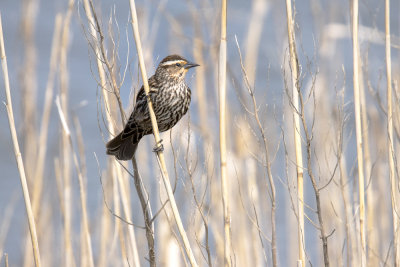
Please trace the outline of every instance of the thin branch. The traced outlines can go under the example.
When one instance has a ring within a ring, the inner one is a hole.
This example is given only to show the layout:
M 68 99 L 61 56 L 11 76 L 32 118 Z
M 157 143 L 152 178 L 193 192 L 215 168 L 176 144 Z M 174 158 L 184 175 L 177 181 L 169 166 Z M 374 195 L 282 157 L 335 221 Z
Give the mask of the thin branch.
M 262 137 L 264 147 L 265 161 L 264 163 L 267 171 L 268 181 L 270 190 L 271 210 L 271 230 L 272 234 L 271 249 L 273 266 L 277 267 L 277 260 L 276 223 L 276 192 L 274 180 L 272 174 L 271 166 L 271 162 L 269 158 L 269 149 L 266 134 L 259 117 L 259 111 L 254 93 L 254 89 L 250 86 L 250 82 L 243 64 L 242 57 L 239 45 L 236 36 L 235 37 L 236 44 L 239 54 L 241 69 L 244 77 L 245 83 L 252 100 L 254 118 L 256 122 Z

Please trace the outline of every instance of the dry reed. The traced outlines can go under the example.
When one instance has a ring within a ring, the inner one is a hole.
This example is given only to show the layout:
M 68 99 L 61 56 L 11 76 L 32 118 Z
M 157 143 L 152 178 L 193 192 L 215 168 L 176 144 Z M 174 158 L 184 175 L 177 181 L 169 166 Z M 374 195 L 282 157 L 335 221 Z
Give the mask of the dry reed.
M 353 0 L 352 11 L 352 28 L 353 50 L 353 80 L 354 98 L 355 118 L 355 122 L 357 145 L 357 155 L 358 173 L 359 195 L 359 212 L 360 230 L 361 254 L 361 266 L 366 267 L 366 248 L 365 207 L 364 178 L 364 168 L 363 145 L 363 140 L 361 124 L 360 92 L 359 81 L 359 55 L 358 32 L 358 17 L 359 13 L 358 6 L 358 0 Z
M 100 27 L 98 19 L 92 1 L 84 0 L 84 5 L 85 13 L 89 23 L 89 32 L 94 41 L 94 51 L 96 58 L 96 63 L 100 81 L 99 80 L 99 85 L 103 99 L 106 111 L 105 113 L 108 130 L 112 133 L 116 133 L 117 131 L 114 126 L 110 111 L 112 108 L 109 96 L 109 92 L 113 92 L 117 99 L 120 109 L 121 118 L 124 122 L 125 117 L 119 95 L 119 91 L 117 87 L 112 67 L 105 54 L 104 41 L 104 36 Z M 127 191 L 122 181 L 127 177 L 123 174 L 123 170 L 122 166 L 113 160 L 110 160 L 110 168 L 115 171 L 116 175 L 114 182 L 118 182 L 114 184 L 115 188 L 120 188 L 123 212 L 130 222 L 131 214 Z M 128 226 L 129 242 L 132 249 L 133 259 L 135 266 L 139 266 L 140 262 L 137 247 L 134 229 L 132 225 Z M 116 221 L 116 226 L 120 235 L 121 247 L 125 247 L 122 237 L 121 221 Z M 119 205 L 118 196 L 115 194 L 114 202 L 118 208 L 116 211 L 119 212 Z M 107 77 L 113 76 L 111 86 L 108 87 Z M 104 65 L 105 64 L 110 76 L 106 76 Z M 125 254 L 125 249 L 123 249 L 123 254 Z M 112 90 L 108 89 L 111 87 Z
M 167 170 L 163 151 L 158 149 L 157 157 L 162 176 L 163 181 L 168 197 L 174 217 L 176 223 L 180 234 L 183 241 L 184 248 L 188 258 L 192 266 L 197 266 L 196 259 L 195 259 L 181 219 L 172 190 Z M 148 96 L 150 91 L 145 67 L 139 32 L 138 21 L 136 11 L 135 0 L 129 0 L 132 19 L 131 23 L 135 41 L 139 62 L 140 70 L 142 77 L 143 84 L 146 96 Z M 153 133 L 155 140 L 156 146 L 162 145 L 159 133 L 157 122 L 153 108 L 150 98 L 147 97 L 148 102 L 148 106 L 153 129 Z
M 383 30 L 383 12 L 374 1 L 364 2 L 373 16 L 366 17 L 360 5 L 360 26 L 353 22 L 353 33 L 358 39 L 358 55 L 352 60 L 346 56 L 351 49 L 349 24 L 337 23 L 337 10 L 348 12 L 347 6 L 335 1 L 325 2 L 315 1 L 296 9 L 292 0 L 275 6 L 262 0 L 253 0 L 247 5 L 226 5 L 227 19 L 219 7 L 220 1 L 188 1 L 176 8 L 171 1 L 160 1 L 157 6 L 150 1 L 143 1 L 132 14 L 134 35 L 139 28 L 145 50 L 139 59 L 129 51 L 134 37 L 130 32 L 129 1 L 111 3 L 86 0 L 81 2 L 70 0 L 61 5 L 61 13 L 43 9 L 39 0 L 21 1 L 21 12 L 17 20 L 10 20 L 8 5 L 14 6 L 13 1 L 1 5 L 5 29 L 11 84 L 23 81 L 13 94 L 15 125 L 22 151 L 32 206 L 40 251 L 56 251 L 41 255 L 41 266 L 167 266 L 288 266 L 376 266 L 395 266 L 399 260 L 398 199 L 398 166 L 400 129 L 398 75 L 398 36 L 390 32 L 390 11 L 395 14 L 397 6 L 385 1 L 386 34 Z M 154 158 L 150 149 L 151 137 L 142 139 L 133 167 L 105 155 L 103 141 L 119 132 L 133 101 L 125 96 L 130 89 L 130 99 L 140 83 L 140 72 L 145 74 L 143 59 L 151 70 L 164 55 L 178 53 L 202 65 L 185 78 L 192 91 L 192 102 L 189 114 L 169 132 L 157 137 L 166 140 L 163 156 Z M 4 167 L 6 175 L 1 181 L 1 190 L 0 214 L 0 265 L 34 265 L 28 219 L 15 224 L 21 217 L 17 195 L 20 189 L 8 191 L 7 177 L 10 172 Z M 356 153 L 359 146 L 354 119 L 353 99 L 359 108 L 364 166 L 357 165 Z M 70 129 L 69 136 L 59 125 L 53 96 L 59 90 L 61 110 Z M 353 85 L 346 83 L 346 73 L 358 72 L 359 97 L 353 97 Z M 365 188 L 366 205 L 363 216 L 360 204 L 361 187 Z M 23 32 L 14 39 L 12 33 L 15 22 Z M 358 171 L 364 171 L 364 186 L 357 182 Z M 81 11 L 84 7 L 84 19 L 77 22 L 74 18 Z M 224 164 L 220 165 L 218 146 L 225 155 Z M 7 165 L 13 153 L 8 153 L 1 162 Z M 3 151 L 12 150 L 12 145 L 5 142 Z M 311 11 L 312 18 L 304 17 L 304 10 Z M 84 108 L 78 103 L 83 100 L 88 104 Z M 224 120 L 218 120 L 219 107 Z M 311 46 L 309 33 L 315 38 Z M 360 228 L 359 218 L 366 220 Z M 172 212 L 170 205 L 180 207 Z M 384 47 L 387 57 L 381 57 Z M 1 142 L 5 135 L 0 131 Z M 365 243 L 360 242 L 364 233 Z
M 400 239 L 400 227 L 398 213 L 398 190 L 396 178 L 395 167 L 394 159 L 395 159 L 393 128 L 392 87 L 391 62 L 391 49 L 390 26 L 390 0 L 385 0 L 385 41 L 386 63 L 387 92 L 387 130 L 388 134 L 387 139 L 388 147 L 389 175 L 391 191 L 392 216 L 393 218 L 393 239 L 394 261 L 394 266 L 400 266 L 400 249 L 399 245 Z
M 71 150 L 74 163 L 78 176 L 80 195 L 82 214 L 83 234 L 84 238 L 84 242 L 86 246 L 87 260 L 89 266 L 93 267 L 94 265 L 93 255 L 91 241 L 91 237 L 89 229 L 89 224 L 87 212 L 87 205 L 86 188 L 84 184 L 84 179 L 76 153 L 73 147 L 71 135 L 68 124 L 67 123 L 66 118 L 62 109 L 59 97 L 57 95 L 56 102 L 57 108 L 59 113 L 61 124 L 66 136 L 68 139 Z
M 296 161 L 297 181 L 298 227 L 298 245 L 299 259 L 301 266 L 305 267 L 305 261 L 304 216 L 304 188 L 303 167 L 303 163 L 301 139 L 299 97 L 300 88 L 299 87 L 299 70 L 294 31 L 294 19 L 292 13 L 292 5 L 290 0 L 286 0 L 287 22 L 287 27 L 290 56 L 290 63 L 292 82 L 292 99 L 293 111 L 294 137 Z
M 231 219 L 229 207 L 229 195 L 227 171 L 227 159 L 226 136 L 226 75 L 227 53 L 227 42 L 226 38 L 227 20 L 227 0 L 221 0 L 221 37 L 219 46 L 218 77 L 219 105 L 219 126 L 220 138 L 219 142 L 220 148 L 220 157 L 221 179 L 221 184 L 224 224 L 224 266 L 231 266 L 231 232 L 230 223 Z
M 15 124 L 13 112 L 11 93 L 9 81 L 7 61 L 4 43 L 3 28 L 2 24 L 1 13 L 0 14 L 0 56 L 2 67 L 6 97 L 7 102 L 5 104 L 7 111 L 11 135 L 18 169 L 20 176 L 20 180 L 25 203 L 28 220 L 32 246 L 34 256 L 35 266 L 40 267 L 41 266 L 40 255 L 38 240 L 34 216 L 28 188 L 27 182 L 22 155 L 20 151 Z M 5 264 L 8 264 L 7 260 Z

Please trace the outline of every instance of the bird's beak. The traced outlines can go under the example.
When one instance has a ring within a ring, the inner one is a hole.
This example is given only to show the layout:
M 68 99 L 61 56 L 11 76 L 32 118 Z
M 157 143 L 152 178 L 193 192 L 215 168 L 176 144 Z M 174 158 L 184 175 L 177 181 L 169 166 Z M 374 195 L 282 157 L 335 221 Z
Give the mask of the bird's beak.
M 201 65 L 195 63 L 189 62 L 188 62 L 184 65 L 184 69 L 188 69 L 199 66 Z

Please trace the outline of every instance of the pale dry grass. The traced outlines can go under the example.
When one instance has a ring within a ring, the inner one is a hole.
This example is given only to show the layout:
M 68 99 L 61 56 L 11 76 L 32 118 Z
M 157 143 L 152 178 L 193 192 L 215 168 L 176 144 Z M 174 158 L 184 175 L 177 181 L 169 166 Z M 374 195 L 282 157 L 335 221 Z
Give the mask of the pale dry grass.
M 40 48 L 35 26 L 44 6 L 40 1 L 25 0 L 21 11 L 28 14 L 20 21 L 24 42 L 6 55 L 21 53 L 23 90 L 11 95 L 24 106 L 16 110 L 16 132 L 23 142 L 22 157 L 27 166 L 27 187 L 32 193 L 32 214 L 36 219 L 37 243 L 46 253 L 41 256 L 42 266 L 354 266 L 394 266 L 399 259 L 398 207 L 399 185 L 398 165 L 400 129 L 398 75 L 398 37 L 389 17 L 389 0 L 385 2 L 386 15 L 373 3 L 366 2 L 353 9 L 354 22 L 361 15 L 363 25 L 340 23 L 342 14 L 351 17 L 348 3 L 312 1 L 309 5 L 291 1 L 286 2 L 254 0 L 248 8 L 227 1 L 226 15 L 221 1 L 183 1 L 177 10 L 171 1 L 128 1 L 113 4 L 97 1 L 67 1 L 47 23 L 52 25 L 52 39 L 48 41 L 48 52 Z M 165 55 L 178 53 L 202 65 L 185 78 L 193 91 L 190 113 L 170 132 L 142 139 L 134 162 L 119 162 L 104 153 L 104 143 L 120 131 L 132 107 L 135 93 Z M 0 207 L 0 265 L 13 266 L 36 264 L 27 224 L 18 236 L 16 218 L 28 222 L 26 215 L 18 209 L 19 197 L 9 197 Z M 87 91 L 77 92 L 75 56 L 79 39 L 84 45 L 83 69 L 87 69 L 86 78 L 78 82 Z M 151 149 L 161 138 L 165 152 L 155 156 Z M 81 108 L 82 95 L 89 95 L 87 107 Z M 386 44 L 384 31 L 377 26 L 386 19 Z M 55 94 L 60 96 L 59 112 L 54 105 Z M 47 66 L 45 78 L 37 68 Z M 5 40 L 13 39 L 6 27 Z M 353 60 L 351 38 L 355 41 Z M 373 16 L 366 17 L 365 6 Z M 12 243 L 17 243 L 21 249 L 16 251 Z M 378 57 L 385 50 L 386 58 Z M 9 73 L 17 73 L 15 66 Z

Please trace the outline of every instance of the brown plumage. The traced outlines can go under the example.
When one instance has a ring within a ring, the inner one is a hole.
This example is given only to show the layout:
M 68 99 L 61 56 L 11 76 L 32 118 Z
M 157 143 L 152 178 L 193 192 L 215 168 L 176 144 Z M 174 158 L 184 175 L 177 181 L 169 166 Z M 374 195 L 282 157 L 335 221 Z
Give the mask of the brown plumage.
M 160 132 L 166 131 L 172 128 L 186 113 L 189 107 L 191 98 L 191 93 L 190 89 L 185 83 L 184 78 L 187 71 L 191 68 L 199 65 L 191 62 L 178 55 L 170 55 L 163 59 L 158 66 L 154 75 L 148 81 L 150 89 L 150 95 Z M 134 155 L 140 140 L 145 135 L 153 133 L 144 87 L 142 86 L 137 95 L 134 109 L 123 131 L 106 144 L 107 154 L 116 156 L 118 160 L 130 160 Z

